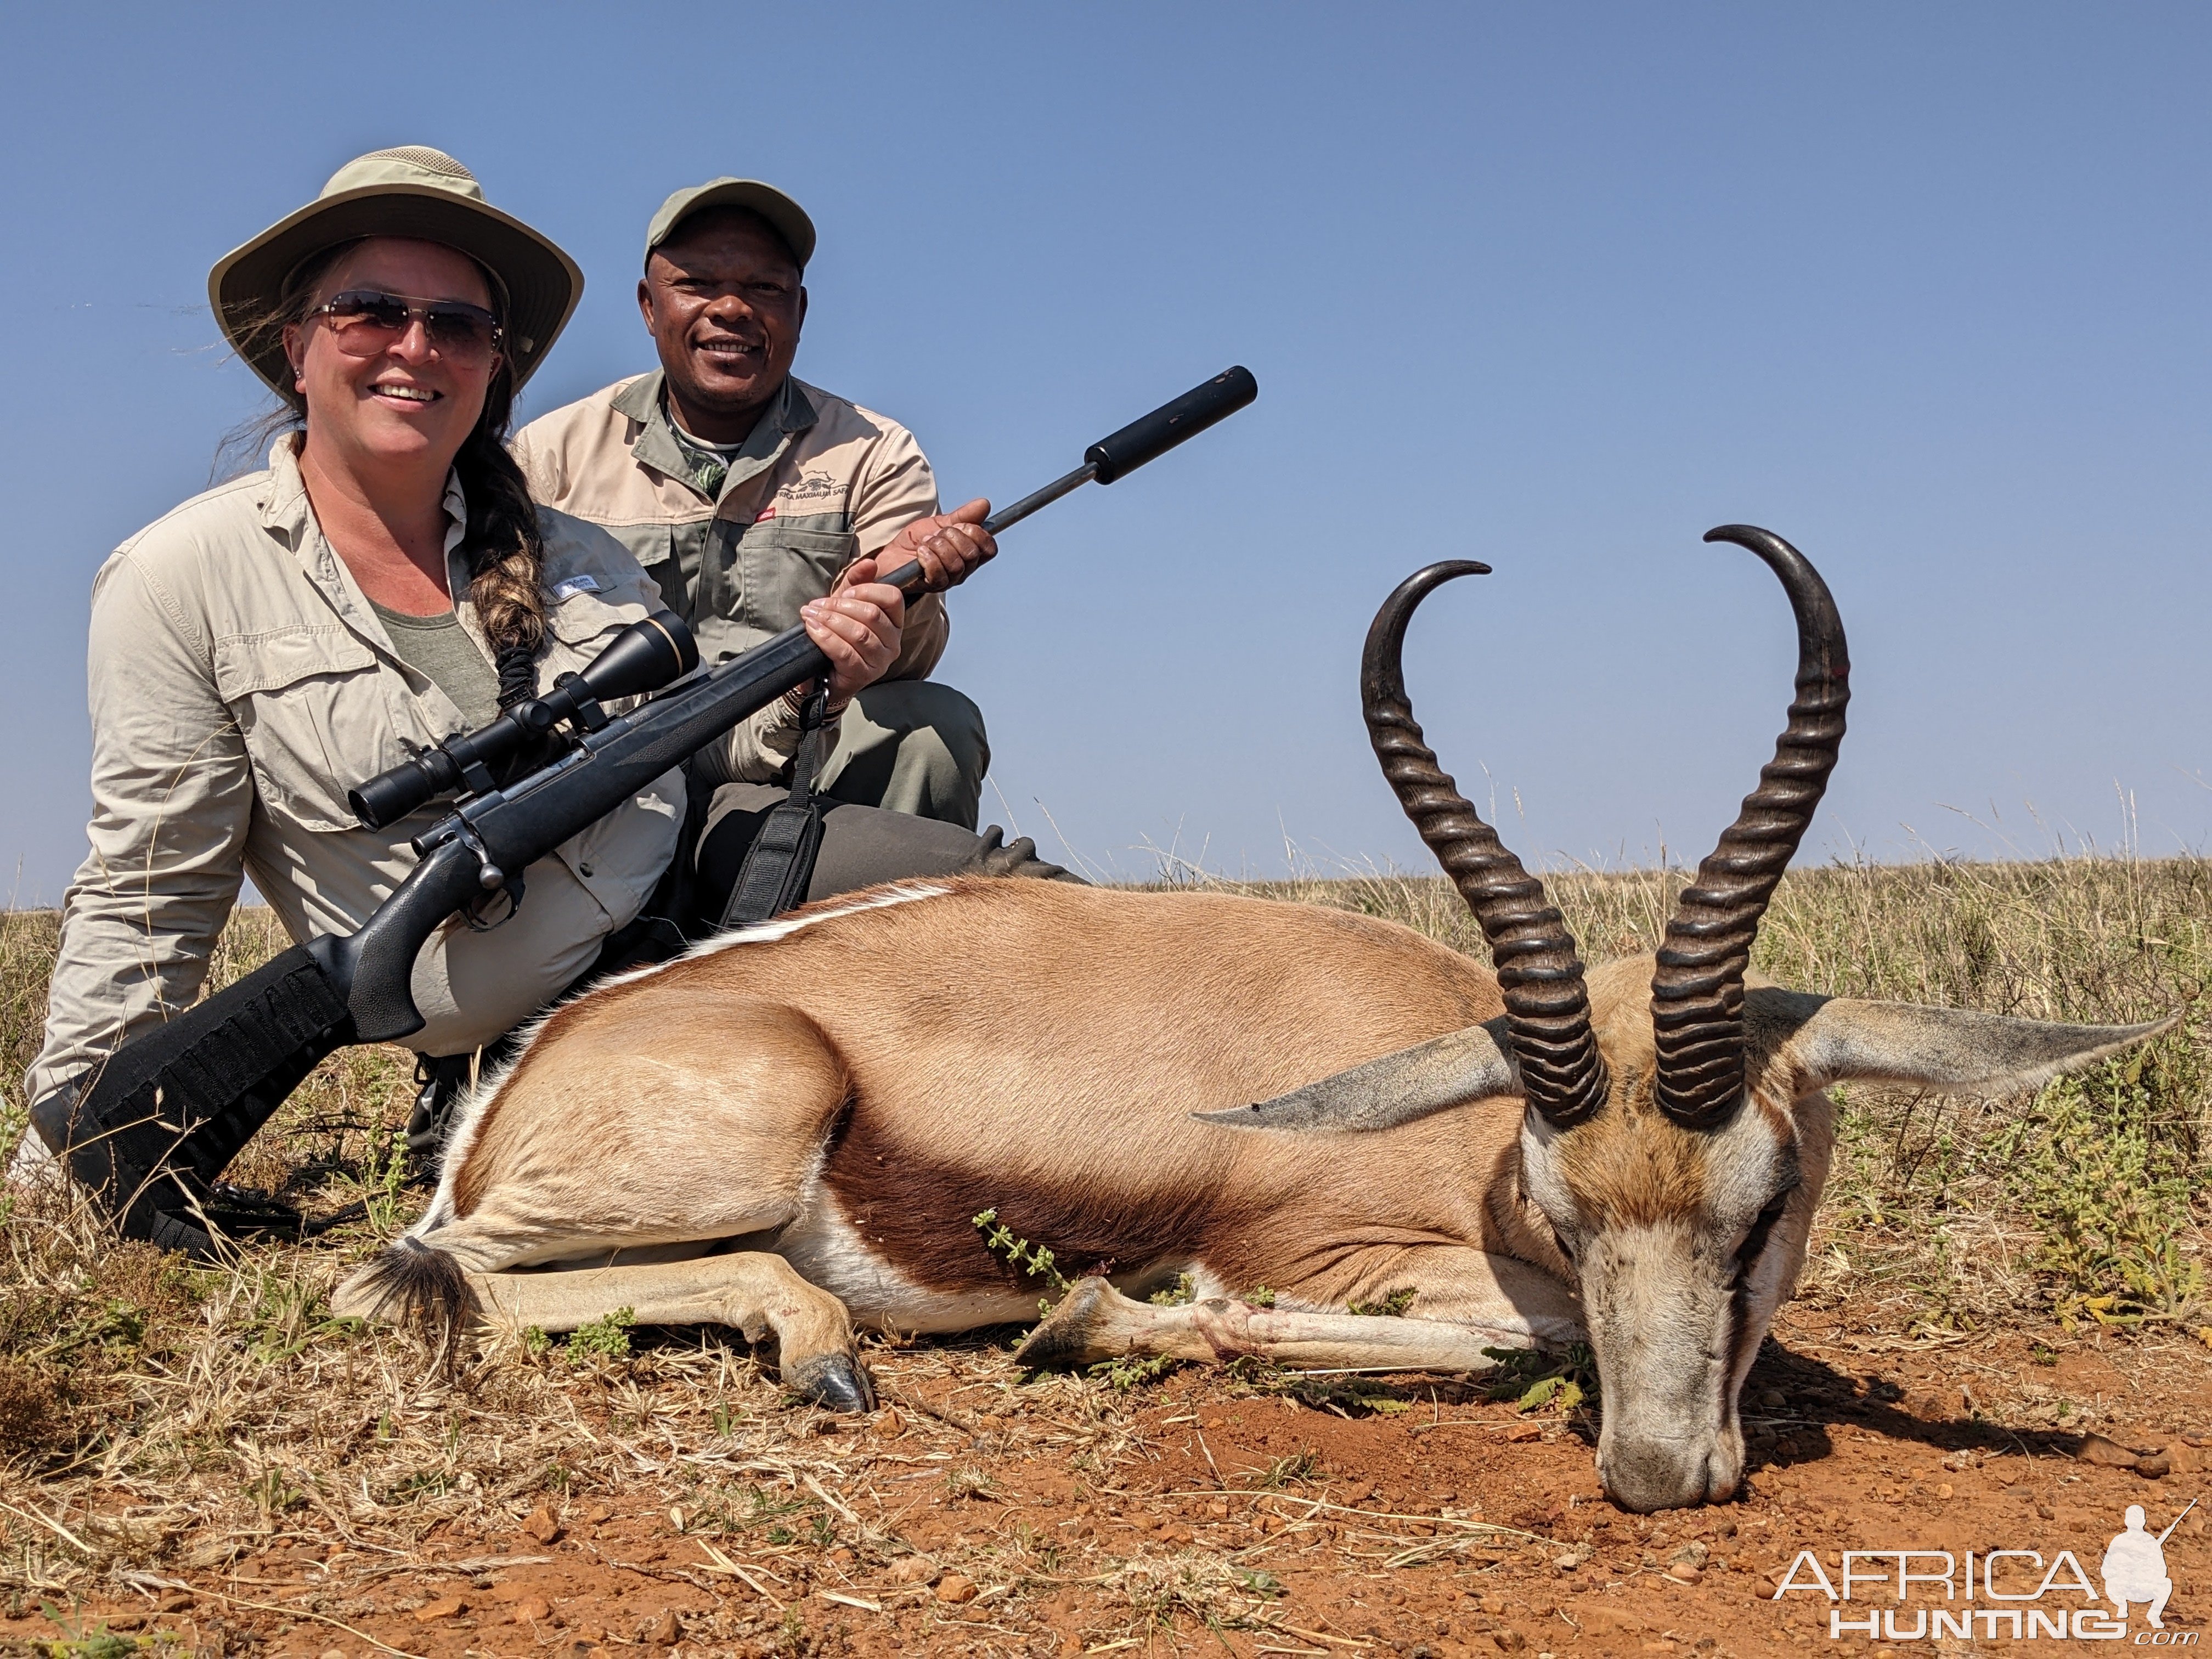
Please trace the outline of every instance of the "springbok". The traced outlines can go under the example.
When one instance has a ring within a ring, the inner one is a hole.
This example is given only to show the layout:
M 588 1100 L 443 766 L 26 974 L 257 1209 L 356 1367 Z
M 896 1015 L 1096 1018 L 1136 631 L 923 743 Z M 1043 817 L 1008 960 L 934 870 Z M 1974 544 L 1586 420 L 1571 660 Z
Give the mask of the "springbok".
M 1034 1316 L 1039 1288 L 990 1252 L 970 1220 L 984 1209 L 1084 1276 L 1016 1356 L 1040 1367 L 1135 1354 L 1462 1372 L 1489 1367 L 1484 1349 L 1590 1342 L 1603 1390 L 1599 1475 L 1617 1503 L 1645 1511 L 1727 1496 L 1744 1470 L 1736 1401 L 1757 1346 L 1799 1272 L 1833 1142 L 1828 1084 L 1856 1078 L 1955 1088 L 2022 1087 L 2139 1042 L 2164 1026 L 2081 1027 L 1796 993 L 1747 975 L 1755 929 L 1835 763 L 1848 692 L 1844 636 L 1828 590 L 1807 560 L 1770 532 L 1732 525 L 1708 534 L 1756 552 L 1782 579 L 1799 628 L 1797 692 L 1774 761 L 1682 898 L 1659 952 L 1583 969 L 1559 911 L 1442 771 L 1411 715 L 1400 663 L 1409 616 L 1434 586 L 1485 565 L 1442 562 L 1412 576 L 1381 608 L 1367 640 L 1361 681 L 1366 722 L 1391 787 L 1480 923 L 1497 973 L 1401 926 L 1334 910 L 1217 895 L 1138 893 L 1042 882 L 963 879 L 885 885 L 712 939 L 676 961 L 609 981 L 546 1017 L 514 1063 L 467 1103 L 427 1213 L 340 1289 L 339 1311 L 568 1329 L 626 1307 L 641 1324 L 720 1323 L 778 1341 L 787 1384 L 841 1409 L 872 1404 L 853 1323 L 939 1334 Z M 1188 1273 L 1198 1299 L 1167 1308 L 1132 1298 Z

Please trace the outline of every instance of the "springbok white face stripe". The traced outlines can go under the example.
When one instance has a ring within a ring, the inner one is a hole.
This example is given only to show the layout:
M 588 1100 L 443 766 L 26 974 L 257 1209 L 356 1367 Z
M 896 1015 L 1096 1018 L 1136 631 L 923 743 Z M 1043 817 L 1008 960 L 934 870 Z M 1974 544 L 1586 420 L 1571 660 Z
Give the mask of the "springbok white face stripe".
M 727 931 L 694 945 L 677 957 L 597 981 L 586 994 L 641 981 L 674 965 L 744 945 L 778 941 L 819 924 L 855 915 L 943 896 L 953 890 L 946 884 L 908 881 L 874 890 L 857 902 L 806 915 L 789 917 Z M 454 1213 L 451 1187 L 453 1176 L 464 1164 L 483 1110 L 531 1049 L 554 1015 L 569 1005 L 562 1001 L 541 1011 L 525 1026 L 519 1048 L 511 1060 L 483 1076 L 456 1107 L 454 1121 L 441 1161 L 440 1185 L 430 1206 L 408 1234 L 416 1237 L 451 1222 Z

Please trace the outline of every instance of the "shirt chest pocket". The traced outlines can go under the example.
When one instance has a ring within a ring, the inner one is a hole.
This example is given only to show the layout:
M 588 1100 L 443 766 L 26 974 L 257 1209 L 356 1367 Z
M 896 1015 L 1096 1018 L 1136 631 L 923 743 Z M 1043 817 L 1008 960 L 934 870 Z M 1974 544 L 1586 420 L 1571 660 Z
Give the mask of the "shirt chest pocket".
M 618 631 L 646 615 L 646 606 L 634 602 L 614 602 L 600 589 L 568 590 L 547 611 L 547 628 L 551 641 L 539 671 L 541 688 L 550 686 L 559 673 L 581 669 L 604 650 Z
M 775 634 L 796 623 L 800 605 L 827 594 L 857 554 L 857 538 L 847 532 L 780 526 L 773 520 L 749 526 L 735 549 L 735 610 L 723 613 L 752 628 Z
M 214 667 L 217 690 L 240 725 L 258 791 L 267 805 L 312 831 L 337 831 L 358 827 L 344 800 L 348 789 L 405 758 L 408 753 L 394 729 L 377 659 L 368 646 L 342 628 L 305 627 L 220 639 L 216 642 Z

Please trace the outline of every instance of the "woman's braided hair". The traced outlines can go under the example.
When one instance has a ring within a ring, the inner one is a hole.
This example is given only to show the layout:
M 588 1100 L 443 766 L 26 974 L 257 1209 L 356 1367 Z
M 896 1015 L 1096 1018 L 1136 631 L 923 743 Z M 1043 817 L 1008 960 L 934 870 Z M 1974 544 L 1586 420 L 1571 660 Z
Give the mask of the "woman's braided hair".
M 543 582 L 544 532 L 526 481 L 506 447 L 515 391 L 511 361 L 502 354 L 492 374 L 480 416 L 453 461 L 469 510 L 463 546 L 471 574 L 468 595 L 495 654 L 500 707 L 509 708 L 536 695 L 536 659 L 547 632 Z M 286 327 L 305 321 L 322 277 L 355 243 L 344 243 L 324 251 L 299 267 L 286 282 L 283 299 L 241 337 L 248 342 L 279 336 Z M 307 414 L 303 395 L 289 386 L 281 391 L 282 409 L 231 435 L 217 459 L 251 447 L 256 459 L 282 431 L 304 432 Z M 507 304 L 504 285 L 486 270 L 495 313 L 505 325 Z

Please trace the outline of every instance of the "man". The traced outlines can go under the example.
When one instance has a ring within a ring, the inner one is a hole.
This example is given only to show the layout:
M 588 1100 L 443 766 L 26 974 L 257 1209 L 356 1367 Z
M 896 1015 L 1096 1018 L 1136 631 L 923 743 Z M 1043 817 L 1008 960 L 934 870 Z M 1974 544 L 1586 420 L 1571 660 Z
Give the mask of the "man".
M 828 596 L 855 559 L 884 551 L 884 569 L 902 562 L 931 533 L 945 533 L 981 558 L 992 551 L 979 501 L 939 520 L 933 471 L 905 428 L 791 376 L 808 301 L 802 279 L 817 240 L 812 222 L 793 199 L 763 183 L 724 178 L 671 195 L 650 223 L 637 303 L 658 349 L 660 370 L 623 381 L 532 422 L 515 438 L 514 451 L 542 502 L 605 526 L 629 546 L 695 632 L 707 661 L 726 659 L 795 623 L 803 603 Z M 975 829 L 988 749 L 981 713 L 966 696 L 928 680 L 949 634 L 942 598 L 933 594 L 909 607 L 899 660 L 843 714 L 817 781 L 829 797 Z

